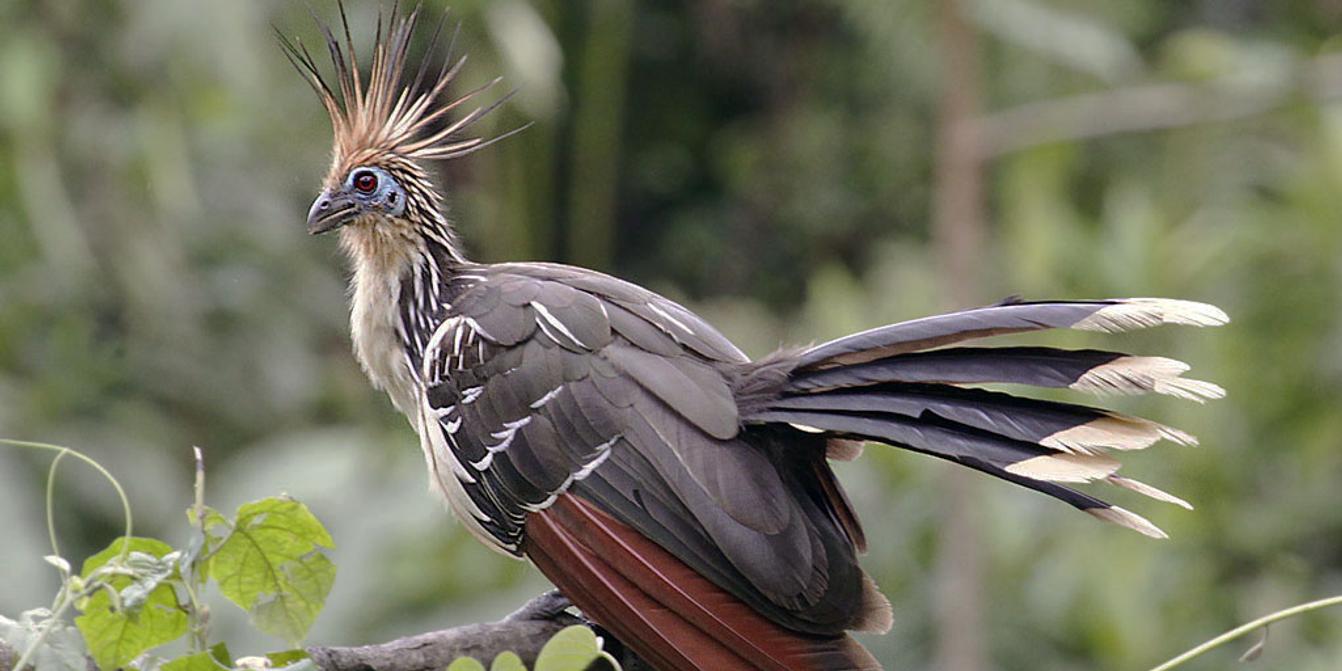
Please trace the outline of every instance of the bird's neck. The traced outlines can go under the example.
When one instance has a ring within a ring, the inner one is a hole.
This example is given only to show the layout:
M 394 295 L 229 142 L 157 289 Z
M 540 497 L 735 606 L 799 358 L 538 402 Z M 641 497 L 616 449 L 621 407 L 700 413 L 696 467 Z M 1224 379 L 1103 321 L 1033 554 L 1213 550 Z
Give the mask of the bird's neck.
M 411 198 L 411 218 L 356 221 L 340 229 L 340 243 L 354 267 L 356 274 L 363 271 L 385 274 L 402 274 L 418 266 L 434 263 L 439 271 L 450 274 L 456 267 L 468 264 L 454 230 L 441 210 L 432 200 L 422 204 Z
M 435 326 L 444 303 L 442 294 L 447 280 L 466 264 L 444 223 L 445 235 L 425 235 L 420 228 L 381 224 L 354 224 L 341 229 L 341 244 L 354 267 L 351 281 L 351 335 L 356 356 L 373 385 L 387 392 L 395 406 L 414 423 L 418 412 L 418 371 L 423 349 Z

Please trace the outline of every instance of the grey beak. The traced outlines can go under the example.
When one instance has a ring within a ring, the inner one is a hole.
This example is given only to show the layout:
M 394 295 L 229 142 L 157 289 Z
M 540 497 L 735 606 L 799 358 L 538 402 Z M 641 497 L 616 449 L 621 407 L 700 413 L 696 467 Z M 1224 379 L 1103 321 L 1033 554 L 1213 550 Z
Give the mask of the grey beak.
M 348 195 L 323 192 L 313 203 L 309 211 L 307 221 L 307 229 L 310 234 L 315 235 L 325 233 L 340 227 L 349 221 L 358 211 L 358 203 Z

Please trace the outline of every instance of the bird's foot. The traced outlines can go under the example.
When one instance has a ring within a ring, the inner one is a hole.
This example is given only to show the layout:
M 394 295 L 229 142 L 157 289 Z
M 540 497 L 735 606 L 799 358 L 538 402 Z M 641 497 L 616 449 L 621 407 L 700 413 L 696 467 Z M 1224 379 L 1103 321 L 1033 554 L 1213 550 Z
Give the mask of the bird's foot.
M 504 621 L 541 621 L 567 619 L 571 619 L 573 623 L 578 623 L 579 619 L 566 612 L 572 606 L 572 602 L 557 590 L 550 590 L 537 596 L 506 617 Z

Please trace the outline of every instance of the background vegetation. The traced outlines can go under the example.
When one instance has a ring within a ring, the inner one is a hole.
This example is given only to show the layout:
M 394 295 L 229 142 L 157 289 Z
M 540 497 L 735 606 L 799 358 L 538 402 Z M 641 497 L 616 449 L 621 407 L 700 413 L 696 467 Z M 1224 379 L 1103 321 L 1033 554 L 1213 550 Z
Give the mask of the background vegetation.
M 1219 303 L 1235 321 L 1217 332 L 1165 330 L 1118 339 L 1121 346 L 1179 357 L 1229 390 L 1229 398 L 1202 408 L 1166 399 L 1121 399 L 1115 403 L 1197 433 L 1204 446 L 1134 454 L 1127 471 L 1190 498 L 1196 513 L 1113 497 L 1148 514 L 1174 537 L 1157 543 L 997 482 L 954 484 L 944 463 L 877 448 L 842 473 L 874 537 L 866 564 L 896 604 L 894 632 L 866 641 L 892 668 L 1143 669 L 1235 623 L 1307 598 L 1342 592 L 1342 225 L 1342 78 L 1339 1 L 967 0 L 954 8 L 932 0 L 580 0 L 456 0 L 472 85 L 502 72 L 520 94 L 493 119 L 496 130 L 535 120 L 527 133 L 441 170 L 460 226 L 479 259 L 557 259 L 610 270 L 688 301 L 752 353 L 1016 293 L 1032 297 L 1171 295 Z M 171 535 L 190 500 L 192 444 L 204 447 L 218 508 L 286 490 L 306 502 L 331 530 L 340 577 L 312 637 L 323 644 L 364 642 L 503 615 L 546 586 L 539 574 L 479 547 L 427 495 L 416 440 L 383 396 L 369 389 L 348 350 L 343 267 L 331 240 L 307 238 L 301 221 L 327 163 L 328 127 L 320 108 L 276 47 L 269 25 L 312 41 L 317 35 L 302 4 L 150 0 L 8 0 L 0 15 L 0 435 L 74 445 L 106 464 L 126 485 L 145 534 Z M 0 611 L 9 615 L 49 600 L 58 578 L 42 561 L 44 463 L 31 455 L 0 450 Z M 93 553 L 119 532 L 119 509 L 105 483 L 67 469 L 60 482 L 58 523 L 71 557 Z M 1335 669 L 1342 656 L 1342 613 L 1322 612 L 1275 627 L 1261 664 L 1283 670 Z M 969 572 L 945 561 L 948 489 L 970 497 Z M 280 647 L 220 613 L 217 623 L 236 655 Z M 967 172 L 954 173 L 954 119 L 975 121 Z M 982 654 L 949 662 L 936 642 L 967 634 Z M 976 621 L 944 586 L 948 574 L 982 604 Z M 367 45 L 375 8 L 351 2 L 356 37 Z M 981 217 L 960 198 L 936 199 L 957 182 L 983 198 Z M 1224 669 L 1238 653 L 1224 649 L 1186 668 Z M 982 240 L 957 249 L 942 233 L 958 229 Z M 1098 347 L 1100 338 L 1071 334 L 1051 342 Z

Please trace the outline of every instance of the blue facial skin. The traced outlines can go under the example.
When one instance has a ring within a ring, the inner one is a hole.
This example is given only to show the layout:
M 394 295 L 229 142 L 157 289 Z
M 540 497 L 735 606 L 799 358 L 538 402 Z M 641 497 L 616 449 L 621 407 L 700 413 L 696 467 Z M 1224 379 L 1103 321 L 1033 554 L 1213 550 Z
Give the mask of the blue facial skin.
M 391 217 L 399 217 L 405 212 L 407 196 L 397 181 L 381 168 L 369 166 L 356 168 L 352 170 L 339 190 L 334 192 L 323 192 L 314 202 L 308 214 L 308 231 L 314 235 L 331 231 L 363 215 L 376 214 Z
M 354 169 L 347 178 L 343 189 L 345 193 L 351 194 L 363 204 L 364 212 L 378 212 L 389 217 L 397 217 L 405 212 L 406 195 L 397 182 L 386 171 L 376 167 Z M 371 173 L 376 179 L 376 188 L 370 193 L 364 193 L 355 186 L 356 179 L 362 178 L 367 173 Z

